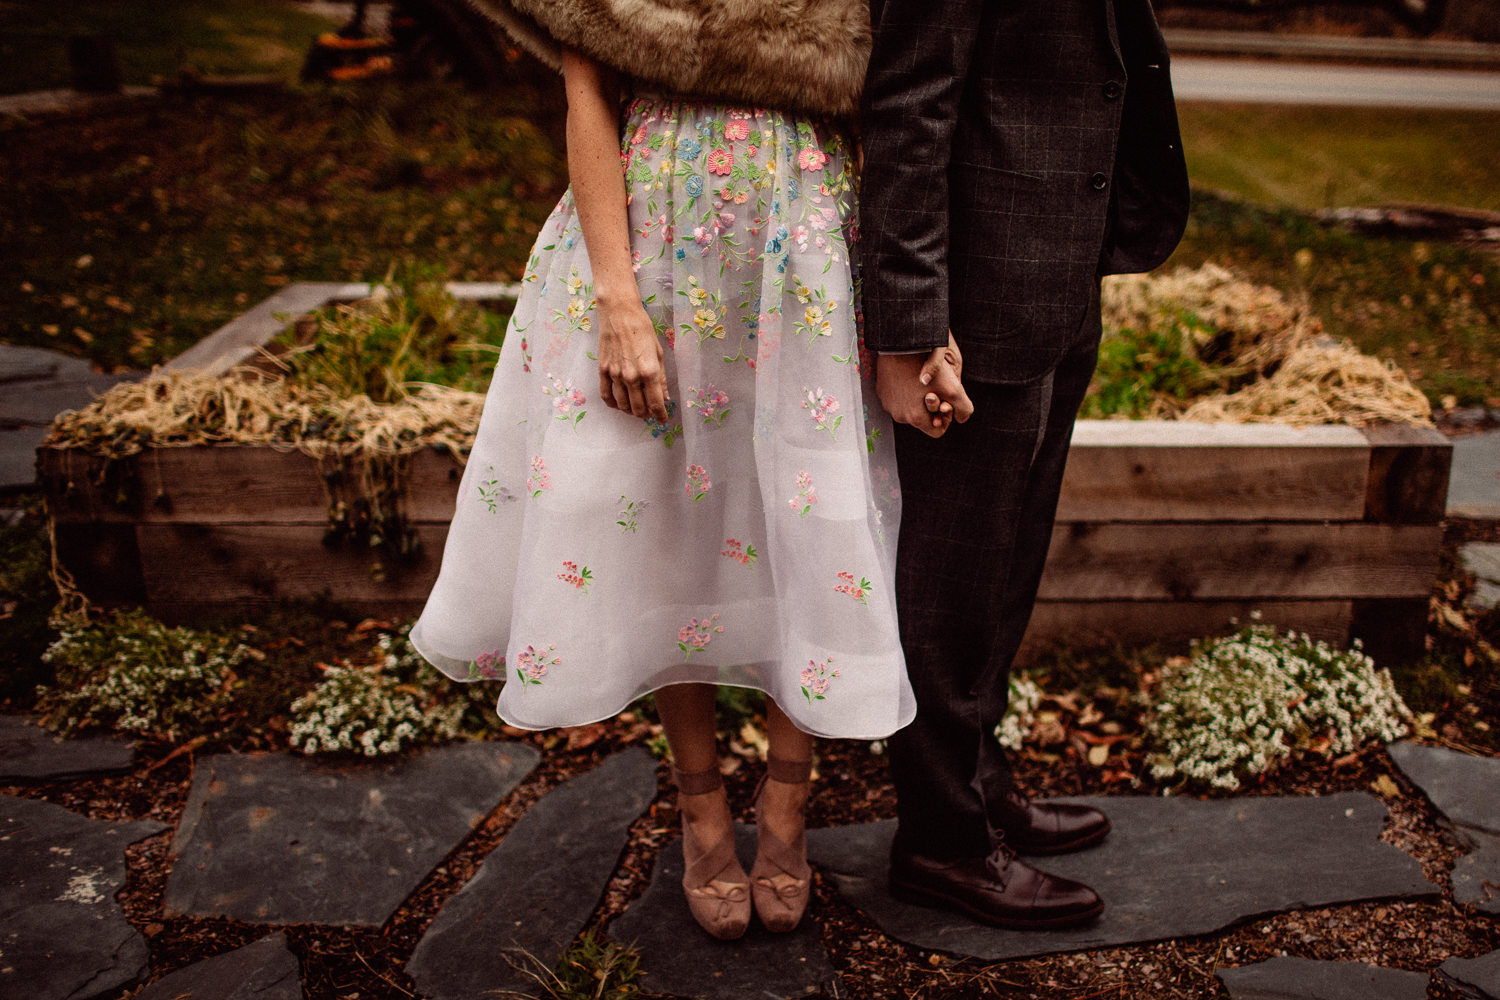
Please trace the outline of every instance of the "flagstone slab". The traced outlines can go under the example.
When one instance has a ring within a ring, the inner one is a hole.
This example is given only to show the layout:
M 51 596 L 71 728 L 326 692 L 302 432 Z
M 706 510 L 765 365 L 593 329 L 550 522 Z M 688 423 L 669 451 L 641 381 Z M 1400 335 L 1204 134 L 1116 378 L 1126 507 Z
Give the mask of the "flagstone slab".
M 306 1000 L 300 980 L 300 964 L 296 956 L 287 948 L 285 934 L 278 932 L 239 949 L 203 960 L 161 978 L 141 991 L 133 1000 Z
M 1355 900 L 1436 895 L 1441 890 L 1426 880 L 1416 859 L 1377 839 L 1389 814 L 1383 803 L 1366 793 L 1344 793 L 1322 797 L 1248 797 L 1211 801 L 1156 797 L 1095 797 L 1063 799 L 1104 809 L 1114 827 L 1104 844 L 1086 851 L 1036 860 L 1040 869 L 1092 885 L 1105 900 L 1105 913 L 1091 924 L 1066 930 L 1010 931 L 982 925 L 955 913 L 898 902 L 887 891 L 888 858 L 895 820 L 808 831 L 809 858 L 832 878 L 845 898 L 875 920 L 888 935 L 915 945 L 993 960 L 1203 934 L 1257 915 Z
M 1445 511 L 1450 516 L 1489 520 L 1500 519 L 1500 431 L 1463 436 L 1453 441 L 1452 461 Z
M 1389 744 L 1387 751 L 1400 770 L 1454 823 L 1500 835 L 1500 759 L 1479 757 L 1440 747 L 1433 747 L 1407 742 Z
M 1219 968 L 1215 973 L 1228 990 L 1231 1000 L 1377 1000 L 1425 1000 L 1428 992 L 1429 975 L 1410 971 L 1385 968 L 1357 962 L 1322 961 L 1283 956 L 1262 962 L 1234 968 Z
M 1455 902 L 1473 906 L 1485 912 L 1500 914 L 1500 837 L 1471 829 L 1465 829 L 1462 834 L 1472 847 L 1471 851 L 1456 861 L 1451 874 Z
M 594 912 L 627 844 L 629 827 L 649 805 L 657 793 L 657 762 L 637 747 L 612 756 L 595 769 L 552 790 L 531 807 L 486 859 L 474 878 L 445 903 L 415 950 L 406 970 L 428 1000 L 469 1000 L 496 990 L 535 993 L 538 984 L 521 970 L 551 970 Z
M 125 847 L 169 828 L 150 821 L 109 823 L 91 820 L 48 802 L 0 795 L 0 927 L 0 996 L 42 1000 L 89 1000 L 138 981 L 148 969 L 149 955 L 145 938 L 127 922 L 115 895 L 126 881 Z
M 25 780 L 69 778 L 82 775 L 125 771 L 132 767 L 135 747 L 131 741 L 114 737 L 101 736 L 61 739 L 32 720 L 21 716 L 0 715 L 0 780 Z
M 198 760 L 194 781 L 173 845 L 174 860 L 164 899 L 168 915 L 234 918 L 254 923 L 380 926 L 438 863 L 470 833 L 538 763 L 539 751 L 526 744 L 487 742 L 444 746 L 391 761 L 342 763 L 284 753 L 209 756 Z
M 1500 951 L 1495 951 L 1475 959 L 1450 958 L 1437 968 L 1435 975 L 1449 983 L 1471 1000 L 1500 1000 Z
M 823 947 L 812 920 L 806 918 L 794 932 L 773 935 L 754 919 L 745 936 L 736 941 L 721 941 L 711 937 L 693 920 L 680 885 L 684 870 L 682 840 L 676 839 L 660 851 L 648 889 L 607 929 L 610 939 L 639 948 L 643 990 L 696 1000 L 756 1000 L 800 997 L 820 992 L 842 997 L 837 975 Z M 747 872 L 752 867 L 756 848 L 755 827 L 736 823 L 736 851 Z

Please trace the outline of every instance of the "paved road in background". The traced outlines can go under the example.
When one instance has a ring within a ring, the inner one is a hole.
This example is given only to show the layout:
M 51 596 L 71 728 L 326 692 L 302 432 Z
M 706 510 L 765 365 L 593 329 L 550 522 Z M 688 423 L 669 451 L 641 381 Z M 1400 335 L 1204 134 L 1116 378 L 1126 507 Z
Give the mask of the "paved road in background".
M 1172 59 L 1172 82 L 1179 100 L 1194 101 L 1427 108 L 1500 111 L 1500 73 L 1330 66 L 1184 57 Z

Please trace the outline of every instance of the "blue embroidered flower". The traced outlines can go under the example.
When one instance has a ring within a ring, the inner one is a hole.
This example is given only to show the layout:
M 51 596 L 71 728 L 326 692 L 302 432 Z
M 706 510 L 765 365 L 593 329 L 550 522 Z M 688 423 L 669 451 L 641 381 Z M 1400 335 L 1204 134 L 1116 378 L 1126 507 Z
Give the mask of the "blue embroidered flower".
M 770 255 L 780 254 L 782 251 L 782 243 L 780 238 L 774 237 L 767 240 L 765 247 L 765 254 Z
M 789 179 L 788 186 L 788 192 L 789 198 L 794 199 L 799 198 L 800 188 L 800 184 L 797 178 L 794 176 Z
M 703 194 L 703 180 L 701 176 L 696 174 L 688 176 L 684 183 L 684 188 L 689 197 L 696 198 Z
M 677 158 L 692 161 L 697 160 L 702 151 L 702 142 L 696 137 L 689 136 L 679 140 L 677 147 Z
M 681 247 L 677 247 L 674 252 L 675 259 L 679 262 L 685 260 L 685 248 Z

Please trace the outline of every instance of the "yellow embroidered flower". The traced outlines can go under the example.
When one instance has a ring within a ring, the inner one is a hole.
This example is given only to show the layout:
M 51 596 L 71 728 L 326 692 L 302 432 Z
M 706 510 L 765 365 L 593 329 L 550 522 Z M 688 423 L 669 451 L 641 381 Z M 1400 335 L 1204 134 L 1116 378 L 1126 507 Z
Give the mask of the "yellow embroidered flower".
M 577 296 L 580 294 L 583 284 L 579 276 L 576 268 L 573 270 L 572 275 L 567 282 L 567 287 L 570 295 Z
M 690 304 L 696 307 L 702 307 L 708 298 L 708 294 L 706 290 L 700 287 L 694 287 L 689 290 L 688 297 Z
M 576 322 L 582 317 L 587 310 L 582 298 L 573 298 L 570 302 L 567 310 L 567 314 L 570 322 Z
M 716 313 L 710 310 L 700 308 L 696 311 L 694 319 L 695 324 L 701 329 L 705 328 L 717 321 L 717 317 Z
M 813 328 L 817 328 L 825 323 L 823 310 L 819 307 L 815 305 L 809 305 L 805 312 L 805 321 L 808 326 Z
M 794 293 L 801 304 L 806 304 L 810 301 L 811 291 L 802 281 L 799 276 L 793 275 L 793 280 L 795 283 Z

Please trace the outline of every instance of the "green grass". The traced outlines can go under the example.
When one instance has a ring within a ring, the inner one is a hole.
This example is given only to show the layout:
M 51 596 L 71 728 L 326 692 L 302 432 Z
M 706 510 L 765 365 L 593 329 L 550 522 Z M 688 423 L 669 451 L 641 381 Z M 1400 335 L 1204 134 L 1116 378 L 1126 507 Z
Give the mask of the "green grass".
M 1366 353 L 1398 362 L 1434 403 L 1451 394 L 1463 405 L 1500 405 L 1500 261 L 1494 253 L 1453 245 L 1366 238 L 1354 233 L 1326 228 L 1290 209 L 1269 209 L 1196 191 L 1186 235 L 1166 267 L 1197 266 L 1208 260 L 1237 269 L 1253 280 L 1274 286 L 1293 296 L 1307 295 L 1329 334 L 1352 342 Z
M 53 348 L 87 357 L 103 368 L 142 367 L 167 360 L 290 280 L 379 280 L 393 264 L 426 264 L 457 280 L 514 280 L 520 277 L 534 237 L 566 182 L 562 163 L 514 97 L 473 94 L 453 86 L 374 84 L 359 87 L 299 90 L 252 99 L 181 98 L 81 120 L 0 121 L 0 285 L 0 341 Z
M 1184 150 L 1195 187 L 1231 192 L 1257 202 L 1308 209 L 1401 202 L 1424 202 L 1500 211 L 1500 113 L 1376 108 L 1347 108 L 1187 103 L 1179 106 Z
M 173 77 L 186 64 L 204 73 L 268 73 L 295 74 L 312 39 L 338 25 L 288 5 L 258 0 L 34 0 L 6 0 L 0 3 L 0 94 L 67 87 L 71 81 L 66 49 L 67 38 L 76 34 L 99 34 L 115 40 L 126 84 L 151 84 L 154 77 Z

